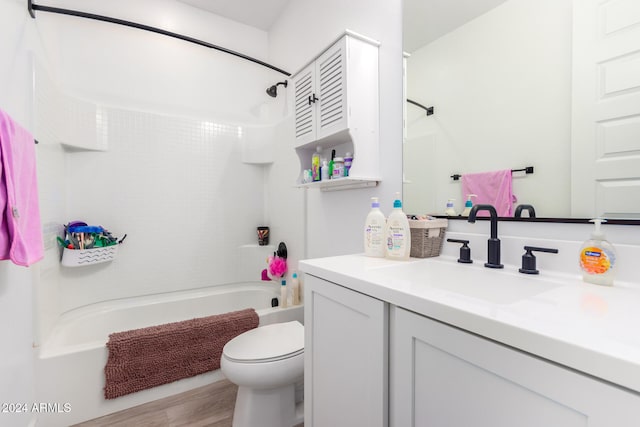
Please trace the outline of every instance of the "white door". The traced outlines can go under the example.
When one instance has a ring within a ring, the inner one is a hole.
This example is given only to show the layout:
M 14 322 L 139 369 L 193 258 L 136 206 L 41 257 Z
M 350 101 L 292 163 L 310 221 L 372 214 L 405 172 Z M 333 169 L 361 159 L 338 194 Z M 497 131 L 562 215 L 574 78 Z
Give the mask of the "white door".
M 319 57 L 316 62 L 316 67 L 318 91 L 318 104 L 317 108 L 318 122 L 317 137 L 320 139 L 334 134 L 338 131 L 347 128 L 347 93 L 346 79 L 347 67 L 346 63 L 347 45 L 347 38 L 343 37 Z
M 640 218 L 640 0 L 579 0 L 574 2 L 573 60 L 572 148 L 572 216 L 587 217 L 601 216 L 611 218 Z
M 640 397 L 636 394 L 478 336 L 393 306 L 390 315 L 390 427 L 397 427 L 589 427 L 637 427 L 640 419 Z
M 316 140 L 316 132 L 315 97 L 316 88 L 315 87 L 315 63 L 311 63 L 297 74 L 293 78 L 295 98 L 295 146 L 297 147 Z
M 305 360 L 304 373 L 305 427 L 386 427 L 388 422 L 387 367 L 388 344 L 387 339 L 388 305 L 381 301 L 307 274 L 305 278 L 304 294 L 305 308 Z

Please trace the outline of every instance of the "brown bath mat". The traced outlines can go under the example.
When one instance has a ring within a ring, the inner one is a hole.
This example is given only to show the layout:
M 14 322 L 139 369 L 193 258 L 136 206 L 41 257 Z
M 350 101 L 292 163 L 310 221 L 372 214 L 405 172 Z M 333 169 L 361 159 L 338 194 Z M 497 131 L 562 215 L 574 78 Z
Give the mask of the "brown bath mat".
M 178 322 L 110 334 L 107 345 L 108 359 L 105 368 L 105 398 L 110 399 L 196 375 L 219 368 L 223 346 L 235 336 L 258 326 L 259 317 L 253 308 L 239 311 Z

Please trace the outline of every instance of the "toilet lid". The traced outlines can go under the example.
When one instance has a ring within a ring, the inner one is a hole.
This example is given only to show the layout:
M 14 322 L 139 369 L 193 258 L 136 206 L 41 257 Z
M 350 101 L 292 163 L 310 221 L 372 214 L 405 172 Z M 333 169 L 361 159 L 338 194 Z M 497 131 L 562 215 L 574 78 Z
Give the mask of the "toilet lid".
M 232 339 L 224 346 L 223 353 L 227 359 L 239 362 L 253 362 L 260 361 L 264 362 L 282 359 L 294 356 L 304 351 L 304 327 L 299 321 L 292 321 L 290 322 L 273 324 L 260 327 L 250 330 Z

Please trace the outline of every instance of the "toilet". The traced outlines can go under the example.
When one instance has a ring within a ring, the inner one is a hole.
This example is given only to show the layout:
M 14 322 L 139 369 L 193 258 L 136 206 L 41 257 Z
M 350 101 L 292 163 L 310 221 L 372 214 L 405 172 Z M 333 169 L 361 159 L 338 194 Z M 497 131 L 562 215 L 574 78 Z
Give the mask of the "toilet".
M 304 327 L 299 321 L 271 324 L 253 329 L 239 335 L 231 340 L 224 346 L 221 361 L 221 370 L 227 379 L 238 386 L 238 390 L 233 418 L 233 427 L 292 427 L 303 422 L 303 402 L 296 403 L 296 387 L 300 388 L 303 378 L 304 356 Z

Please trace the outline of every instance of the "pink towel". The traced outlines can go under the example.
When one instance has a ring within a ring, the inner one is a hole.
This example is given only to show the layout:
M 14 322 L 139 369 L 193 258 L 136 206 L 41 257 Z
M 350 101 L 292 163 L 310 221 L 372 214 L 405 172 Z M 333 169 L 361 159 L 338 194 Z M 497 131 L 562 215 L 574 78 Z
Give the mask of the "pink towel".
M 31 134 L 11 119 L 9 115 L 0 109 L 0 261 L 9 259 L 17 265 L 28 266 L 43 258 L 44 252 L 39 209 L 36 170 L 34 138 Z
M 474 194 L 478 196 L 474 199 L 474 204 L 488 204 L 493 205 L 496 209 L 498 216 L 508 217 L 513 216 L 513 205 L 515 198 L 512 192 L 512 173 L 510 169 L 497 171 L 468 174 L 462 175 L 462 194 L 465 201 L 468 194 Z M 485 211 L 480 211 L 477 216 L 487 216 L 490 214 Z

